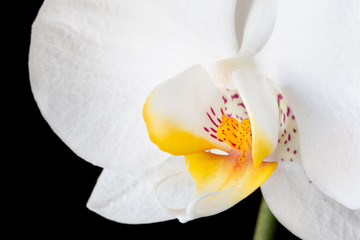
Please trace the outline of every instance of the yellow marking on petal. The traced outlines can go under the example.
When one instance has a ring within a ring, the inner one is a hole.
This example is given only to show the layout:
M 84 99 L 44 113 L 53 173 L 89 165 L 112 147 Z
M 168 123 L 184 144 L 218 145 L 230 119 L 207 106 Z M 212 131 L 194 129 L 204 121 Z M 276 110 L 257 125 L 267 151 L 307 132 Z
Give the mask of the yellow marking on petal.
M 255 167 L 259 166 L 266 156 L 267 156 L 271 153 L 273 149 L 273 145 L 270 139 L 270 138 L 265 131 L 263 131 L 257 130 L 254 135 L 253 146 L 253 159 L 254 167 Z
M 263 162 L 256 168 L 253 166 L 251 148 L 249 148 L 243 151 L 232 151 L 228 156 L 212 154 L 205 152 L 188 155 L 185 156 L 188 162 L 188 169 L 196 184 L 197 191 L 196 194 L 199 195 L 210 193 L 222 193 L 217 195 L 213 195 L 200 203 L 205 205 L 208 204 L 210 209 L 218 207 L 222 211 L 232 206 L 246 197 L 258 188 L 262 184 L 265 182 L 275 169 L 277 165 L 277 162 Z
M 148 98 L 143 108 L 143 116 L 147 129 L 150 140 L 158 146 L 161 150 L 169 153 L 173 155 L 183 155 L 195 153 L 209 149 L 216 148 L 216 146 L 205 139 L 190 132 L 186 130 L 173 120 L 165 117 L 161 116 L 157 112 L 151 102 L 152 93 Z
M 273 148 L 273 144 L 267 132 L 257 128 L 255 118 L 250 108 L 251 115 L 250 113 L 250 117 L 252 124 L 252 129 L 253 133 L 252 142 L 253 143 L 252 147 L 252 151 L 253 163 L 254 167 L 258 167 L 267 155 L 268 155 L 272 152 Z

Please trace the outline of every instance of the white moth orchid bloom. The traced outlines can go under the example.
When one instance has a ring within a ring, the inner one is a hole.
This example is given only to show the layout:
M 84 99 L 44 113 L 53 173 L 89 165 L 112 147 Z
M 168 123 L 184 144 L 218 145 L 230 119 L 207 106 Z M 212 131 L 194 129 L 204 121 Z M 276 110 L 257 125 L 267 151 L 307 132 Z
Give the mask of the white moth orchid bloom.
M 231 207 L 260 186 L 267 204 L 280 222 L 296 235 L 305 239 L 360 239 L 360 202 L 359 117 L 360 63 L 359 4 L 356 0 L 348 1 L 346 6 L 336 1 L 275 1 L 255 1 L 252 5 L 245 1 L 198 0 L 146 1 L 106 0 L 102 1 L 80 0 L 45 0 L 33 26 L 29 62 L 31 85 L 35 98 L 44 117 L 59 137 L 80 157 L 104 169 L 88 202 L 88 207 L 106 218 L 125 223 L 152 223 L 177 218 L 184 221 L 215 214 Z M 240 36 L 241 49 L 236 35 Z

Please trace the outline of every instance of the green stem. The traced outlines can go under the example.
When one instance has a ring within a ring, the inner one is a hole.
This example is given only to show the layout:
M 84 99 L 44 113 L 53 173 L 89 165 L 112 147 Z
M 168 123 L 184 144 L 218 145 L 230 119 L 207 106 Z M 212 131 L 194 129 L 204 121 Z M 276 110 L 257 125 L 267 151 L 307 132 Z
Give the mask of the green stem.
M 275 234 L 278 223 L 278 222 L 271 212 L 264 199 L 262 198 L 258 215 L 254 236 L 253 240 L 270 240 L 274 239 Z

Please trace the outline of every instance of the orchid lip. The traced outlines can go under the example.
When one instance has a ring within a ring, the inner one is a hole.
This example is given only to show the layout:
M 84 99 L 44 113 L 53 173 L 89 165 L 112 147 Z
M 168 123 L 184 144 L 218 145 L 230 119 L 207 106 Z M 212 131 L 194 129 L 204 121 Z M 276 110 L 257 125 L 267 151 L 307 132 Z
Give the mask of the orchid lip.
M 185 223 L 192 220 L 203 217 L 205 217 L 208 215 L 204 214 L 199 214 L 197 210 L 197 207 L 199 203 L 207 198 L 231 191 L 235 189 L 236 188 L 230 189 L 226 189 L 219 192 L 214 192 L 203 194 L 196 196 L 190 201 L 186 207 L 177 209 L 173 208 L 170 208 L 166 206 L 160 201 L 157 193 L 160 186 L 164 183 L 171 178 L 175 177 L 184 173 L 185 172 L 180 172 L 178 173 L 172 174 L 156 183 L 153 188 L 153 195 L 155 200 L 160 208 L 176 217 L 181 223 Z
M 196 186 L 196 193 L 185 209 L 172 209 L 165 206 L 158 199 L 157 201 L 160 207 L 183 221 L 187 221 L 196 218 L 216 214 L 231 207 L 246 197 L 256 189 L 270 176 L 277 166 L 277 162 L 259 162 L 255 167 L 253 162 L 252 149 L 253 136 L 249 112 L 240 92 L 236 89 L 227 88 L 220 90 L 214 85 L 208 72 L 199 65 L 195 65 L 154 89 L 144 105 L 143 114 L 150 138 L 159 148 L 173 155 L 184 155 L 188 165 L 188 170 Z M 169 176 L 160 181 L 154 188 L 154 195 L 157 199 L 157 191 L 160 185 L 174 176 Z

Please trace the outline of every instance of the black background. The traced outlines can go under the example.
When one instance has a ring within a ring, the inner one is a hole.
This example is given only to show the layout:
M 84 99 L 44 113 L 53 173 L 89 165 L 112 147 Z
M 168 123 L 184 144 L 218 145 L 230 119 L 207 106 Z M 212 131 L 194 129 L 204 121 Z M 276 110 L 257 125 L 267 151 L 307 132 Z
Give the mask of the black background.
M 31 30 L 31 26 L 43 1 L 39 0 L 29 0 L 7 8 L 11 17 L 7 17 L 6 28 L 5 47 L 9 55 L 5 64 L 5 71 L 10 73 L 3 79 L 3 83 L 9 83 L 13 86 L 2 88 L 4 98 L 3 105 L 6 115 L 1 117 L 5 120 L 3 127 L 6 134 L 3 138 L 6 142 L 2 146 L 9 155 L 3 154 L 3 190 L 4 210 L 7 220 L 5 224 L 13 236 L 20 235 L 52 238 L 56 236 L 69 237 L 90 237 L 101 236 L 101 239 L 139 237 L 158 237 L 168 239 L 175 237 L 182 237 L 187 238 L 219 236 L 223 238 L 251 239 L 254 231 L 258 209 L 262 193 L 258 190 L 231 209 L 215 216 L 199 219 L 183 224 L 175 220 L 162 223 L 142 225 L 135 225 L 119 224 L 103 218 L 87 209 L 86 204 L 102 168 L 96 167 L 79 158 L 56 136 L 41 115 L 32 96 L 29 80 L 27 64 Z M 277 231 L 276 239 L 298 239 L 279 224 Z

